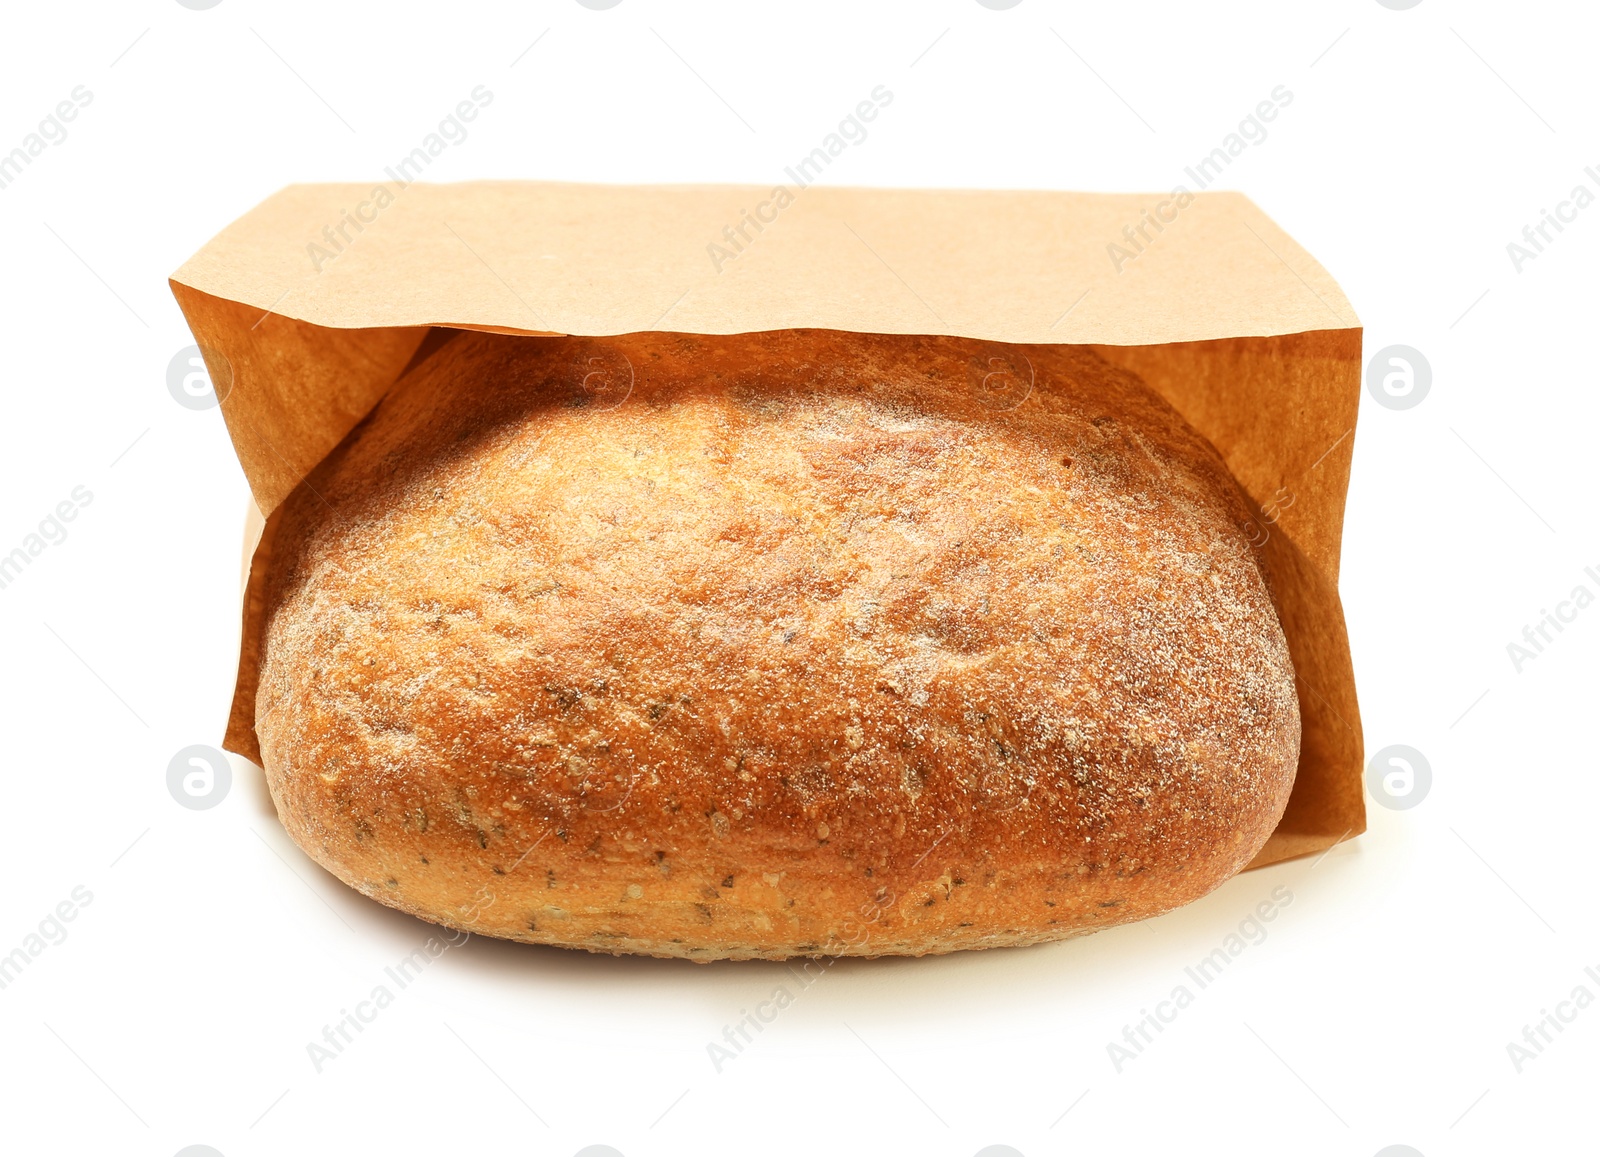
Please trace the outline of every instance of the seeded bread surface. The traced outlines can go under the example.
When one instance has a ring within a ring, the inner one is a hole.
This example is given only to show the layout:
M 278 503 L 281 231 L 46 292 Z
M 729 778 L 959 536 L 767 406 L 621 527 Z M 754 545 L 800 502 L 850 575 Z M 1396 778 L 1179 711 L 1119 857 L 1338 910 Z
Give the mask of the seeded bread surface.
M 1301 737 L 1293 668 L 1260 562 L 1246 535 L 1250 508 L 1213 448 L 1138 379 L 1078 347 L 1000 346 L 962 339 L 787 331 L 719 337 L 651 333 L 602 339 L 458 335 L 412 371 L 283 506 L 275 533 L 256 720 L 269 785 L 285 828 L 316 861 L 367 896 L 430 921 L 492 936 L 567 947 L 696 959 L 936 953 L 1061 939 L 1157 914 L 1204 895 L 1246 865 L 1277 824 L 1292 785 Z

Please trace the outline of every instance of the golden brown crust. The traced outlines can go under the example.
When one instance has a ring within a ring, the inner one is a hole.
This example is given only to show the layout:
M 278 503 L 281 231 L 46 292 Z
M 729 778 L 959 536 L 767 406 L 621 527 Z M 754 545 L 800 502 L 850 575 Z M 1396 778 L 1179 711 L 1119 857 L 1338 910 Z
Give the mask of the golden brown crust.
M 1266 584 L 1243 530 L 1249 509 L 1214 450 L 1137 379 L 1077 347 L 1002 347 L 962 339 L 791 331 L 722 337 L 657 334 L 585 339 L 461 335 L 413 372 L 285 504 L 270 586 L 256 722 L 271 790 L 287 830 L 322 865 L 369 896 L 435 922 L 522 941 L 696 959 L 929 953 L 1063 938 L 1159 913 L 1204 894 L 1242 868 L 1273 830 L 1291 789 L 1300 738 L 1293 670 Z

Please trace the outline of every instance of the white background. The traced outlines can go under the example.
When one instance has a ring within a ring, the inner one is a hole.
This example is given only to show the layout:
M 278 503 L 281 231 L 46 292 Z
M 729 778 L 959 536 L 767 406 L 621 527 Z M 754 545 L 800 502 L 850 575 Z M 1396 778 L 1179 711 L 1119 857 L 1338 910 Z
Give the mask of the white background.
M 0 39 L 0 151 L 10 151 L 78 84 L 94 94 L 69 131 L 0 192 L 5 393 L 0 428 L 0 554 L 81 485 L 93 501 L 0 597 L 1 955 L 20 945 L 80 885 L 93 899 L 0 995 L 0 1150 L 169 1155 L 199 1142 L 226 1154 L 462 1151 L 567 1155 L 603 1142 L 625 1154 L 973 1152 L 1371 1154 L 1399 1142 L 1436 1155 L 1595 1151 L 1581 1114 L 1600 1069 L 1600 1004 L 1585 1009 L 1519 1074 L 1506 1046 L 1580 984 L 1600 998 L 1593 839 L 1600 608 L 1590 608 L 1518 674 L 1505 648 L 1600 565 L 1594 498 L 1597 206 L 1517 272 L 1505 247 L 1600 165 L 1593 82 L 1596 16 L 1578 5 L 1444 4 L 1045 4 L 991 12 L 972 0 L 890 5 L 623 2 L 603 12 L 566 0 L 425 6 L 226 1 L 209 11 L 143 2 L 8 6 Z M 179 808 L 165 786 L 167 762 L 184 745 L 218 742 L 233 675 L 244 485 L 218 411 L 180 408 L 164 376 L 189 337 L 164 278 L 226 223 L 287 182 L 376 179 L 480 83 L 495 99 L 428 177 L 774 183 L 877 84 L 895 101 L 826 176 L 843 184 L 1167 190 L 1279 84 L 1294 101 L 1226 174 L 1333 272 L 1366 322 L 1368 351 L 1403 342 L 1432 363 L 1432 392 L 1409 411 L 1362 401 L 1341 578 L 1370 752 L 1401 742 L 1427 755 L 1434 784 L 1413 810 L 1372 807 L 1369 832 L 1322 857 L 1248 874 L 1174 915 L 1052 947 L 837 964 L 720 1074 L 705 1046 L 790 975 L 780 964 L 696 964 L 605 957 L 474 940 L 439 960 L 319 1075 L 305 1048 L 431 931 L 349 892 L 298 852 L 277 825 L 257 768 L 235 758 L 232 793 L 212 811 Z M 1294 898 L 1255 944 L 1119 1074 L 1106 1048 L 1279 885 Z

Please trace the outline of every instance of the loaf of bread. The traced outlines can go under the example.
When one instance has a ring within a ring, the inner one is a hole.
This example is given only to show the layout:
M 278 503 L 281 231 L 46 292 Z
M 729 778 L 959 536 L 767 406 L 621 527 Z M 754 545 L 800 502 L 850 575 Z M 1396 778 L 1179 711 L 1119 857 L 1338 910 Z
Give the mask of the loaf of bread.
M 935 953 L 1061 939 L 1157 914 L 1204 895 L 1245 866 L 1278 823 L 1294 779 L 1300 736 L 1294 669 L 1248 525 L 1249 505 L 1214 449 L 1138 379 L 1081 348 L 997 345 L 955 338 L 787 331 L 719 337 L 651 333 L 593 340 L 459 333 L 420 362 L 284 504 L 275 531 L 255 719 L 270 789 L 289 834 L 327 870 L 374 899 L 441 925 L 537 944 L 698 959 Z

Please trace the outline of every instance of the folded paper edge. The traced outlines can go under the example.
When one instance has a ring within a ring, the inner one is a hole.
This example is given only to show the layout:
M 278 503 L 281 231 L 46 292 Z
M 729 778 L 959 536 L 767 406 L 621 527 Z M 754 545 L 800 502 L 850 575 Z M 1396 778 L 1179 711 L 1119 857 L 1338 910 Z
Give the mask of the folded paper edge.
M 673 326 L 621 324 L 604 328 L 538 329 L 507 327 L 483 318 L 467 319 L 444 310 L 422 309 L 412 313 L 397 312 L 358 324 L 340 324 L 319 312 L 320 300 L 299 301 L 293 287 L 276 293 L 259 286 L 241 292 L 237 282 L 208 260 L 234 243 L 247 252 L 250 243 L 236 240 L 234 233 L 253 217 L 317 190 L 338 190 L 353 196 L 372 185 L 360 182 L 304 182 L 283 186 L 220 230 L 171 274 L 170 281 L 209 295 L 240 302 L 258 310 L 328 329 L 437 326 L 548 336 L 566 334 L 601 337 L 640 332 L 671 332 Z M 1302 272 L 1257 232 L 1256 238 L 1289 273 L 1331 313 L 1332 329 L 1360 328 L 1362 322 L 1334 276 L 1250 197 L 1239 190 L 1202 190 L 1189 194 L 1194 200 L 1228 205 L 1254 233 L 1246 217 L 1253 217 L 1293 251 L 1288 256 L 1303 264 Z M 639 185 L 620 183 L 500 180 L 459 182 L 409 182 L 403 187 L 457 193 L 562 190 L 572 194 L 592 189 L 603 193 L 760 194 L 764 185 L 688 183 Z M 928 189 L 834 185 L 807 186 L 830 196 L 893 198 L 949 195 L 985 199 L 1058 197 L 1137 200 L 1167 198 L 1168 191 L 1080 191 L 1033 189 Z M 949 336 L 1026 344 L 1142 344 L 1097 334 L 1067 334 L 1058 342 L 1030 342 L 1012 335 L 980 331 L 981 327 L 945 325 L 939 331 Z M 1162 343 L 1227 337 L 1274 337 L 1302 332 L 1310 326 L 1296 322 L 1272 326 L 1239 325 L 1182 336 L 1170 335 L 1159 338 Z M 729 334 L 807 327 L 791 324 L 735 325 L 726 328 L 682 327 L 685 332 Z M 859 332 L 917 334 L 921 329 L 867 327 Z M 815 328 L 852 329 L 832 322 L 818 322 Z M 1316 280 L 1334 297 L 1332 302 L 1311 285 Z

